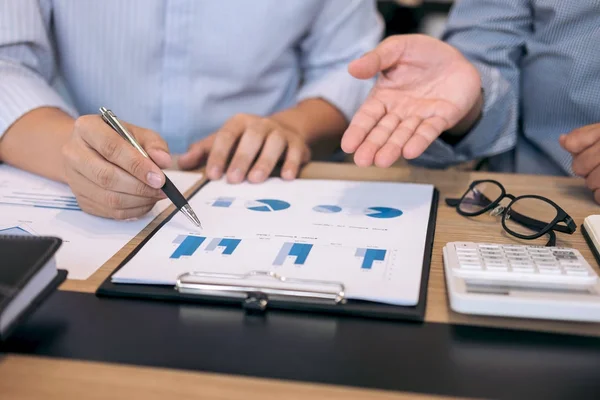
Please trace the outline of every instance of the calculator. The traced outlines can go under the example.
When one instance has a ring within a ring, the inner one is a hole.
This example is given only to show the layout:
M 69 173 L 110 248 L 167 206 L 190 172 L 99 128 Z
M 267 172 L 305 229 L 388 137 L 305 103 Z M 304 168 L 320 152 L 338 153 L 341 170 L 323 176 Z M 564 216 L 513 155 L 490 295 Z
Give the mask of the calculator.
M 450 242 L 443 248 L 443 255 L 446 280 L 451 308 L 456 312 L 469 314 L 542 319 L 600 322 L 600 281 L 597 270 L 593 268 L 577 250 L 572 248 L 463 242 Z

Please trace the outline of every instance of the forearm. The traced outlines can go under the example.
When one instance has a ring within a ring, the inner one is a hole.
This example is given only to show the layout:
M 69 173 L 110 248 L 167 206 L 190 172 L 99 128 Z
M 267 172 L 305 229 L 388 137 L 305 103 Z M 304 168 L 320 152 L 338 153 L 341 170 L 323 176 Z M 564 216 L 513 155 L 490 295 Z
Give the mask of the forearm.
M 342 113 L 334 106 L 322 99 L 318 98 L 303 100 L 294 107 L 285 110 L 272 115 L 273 119 L 301 135 L 310 146 L 318 142 L 330 139 L 339 139 L 342 135 L 348 124 L 348 122 Z
M 12 124 L 0 139 L 0 161 L 30 172 L 58 181 L 65 182 L 62 152 L 62 147 L 68 140 L 73 129 L 74 119 L 59 109 L 44 107 L 32 110 Z

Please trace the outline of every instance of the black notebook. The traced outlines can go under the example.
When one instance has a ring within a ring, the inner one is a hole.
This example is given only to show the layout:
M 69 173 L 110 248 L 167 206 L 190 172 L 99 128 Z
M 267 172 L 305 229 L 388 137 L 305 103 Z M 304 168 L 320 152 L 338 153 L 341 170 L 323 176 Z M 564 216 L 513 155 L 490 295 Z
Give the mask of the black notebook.
M 5 339 L 13 329 L 42 303 L 48 295 L 52 293 L 66 278 L 67 272 L 56 268 L 54 255 L 62 243 L 61 239 L 53 237 L 6 236 L 0 235 L 0 340 Z

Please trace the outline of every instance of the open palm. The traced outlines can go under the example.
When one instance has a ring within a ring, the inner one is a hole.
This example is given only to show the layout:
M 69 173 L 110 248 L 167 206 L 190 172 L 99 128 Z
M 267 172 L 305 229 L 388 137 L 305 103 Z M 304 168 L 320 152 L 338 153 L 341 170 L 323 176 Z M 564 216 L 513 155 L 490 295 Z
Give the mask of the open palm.
M 457 125 L 476 105 L 481 92 L 481 81 L 478 71 L 458 50 L 436 39 L 421 35 L 403 35 L 388 38 L 374 50 L 351 64 L 349 68 L 351 75 L 361 79 L 369 79 L 381 72 L 369 97 L 356 113 L 342 139 L 342 149 L 348 153 L 355 153 L 355 164 L 362 166 L 376 165 L 382 167 L 388 167 L 401 157 L 412 159 L 420 156 L 441 133 Z

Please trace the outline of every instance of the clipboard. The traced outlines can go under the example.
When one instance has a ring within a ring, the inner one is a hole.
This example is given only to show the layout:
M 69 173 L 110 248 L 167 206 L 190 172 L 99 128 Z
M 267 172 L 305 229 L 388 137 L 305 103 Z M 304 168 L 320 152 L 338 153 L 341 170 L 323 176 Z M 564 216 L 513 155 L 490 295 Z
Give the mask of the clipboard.
M 251 313 L 264 313 L 270 310 L 295 311 L 300 312 L 422 322 L 425 316 L 427 293 L 439 198 L 439 191 L 434 186 L 425 241 L 418 303 L 413 306 L 400 306 L 362 300 L 346 299 L 344 282 L 321 281 L 289 278 L 270 271 L 252 271 L 243 275 L 206 273 L 202 271 L 190 271 L 179 276 L 175 286 L 119 283 L 112 283 L 112 273 L 95 292 L 98 297 L 114 297 L 227 306 L 239 308 Z M 113 273 L 123 267 L 150 240 L 153 235 L 178 212 L 174 211 L 132 251 Z M 262 281 L 263 285 L 256 285 L 257 279 Z

